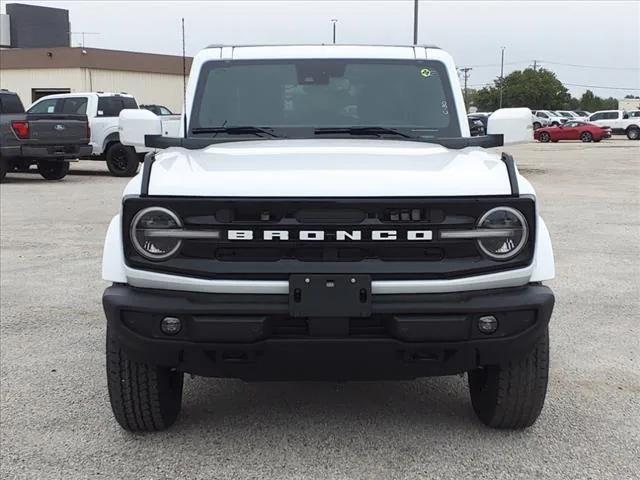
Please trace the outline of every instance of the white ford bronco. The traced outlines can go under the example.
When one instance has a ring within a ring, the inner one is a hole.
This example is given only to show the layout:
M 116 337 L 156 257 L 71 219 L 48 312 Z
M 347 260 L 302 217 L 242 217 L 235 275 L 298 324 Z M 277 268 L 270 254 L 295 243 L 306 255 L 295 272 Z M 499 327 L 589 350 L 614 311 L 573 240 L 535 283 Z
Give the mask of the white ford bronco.
M 322 380 L 393 380 L 467 373 L 471 403 L 480 420 L 491 427 L 520 429 L 533 425 L 542 410 L 547 388 L 549 344 L 548 327 L 554 303 L 553 292 L 541 283 L 554 277 L 554 260 L 548 231 L 538 212 L 534 188 L 519 174 L 511 155 L 484 149 L 532 139 L 531 112 L 527 109 L 501 109 L 490 117 L 486 136 L 471 137 L 455 66 L 450 55 L 435 47 L 319 45 L 315 46 L 214 46 L 195 56 L 186 93 L 186 117 L 178 137 L 163 137 L 160 119 L 148 110 L 124 110 L 120 115 L 120 140 L 125 144 L 156 149 L 145 157 L 143 169 L 125 188 L 121 209 L 109 226 L 104 250 L 103 279 L 111 283 L 102 297 L 107 320 L 107 369 L 109 396 L 115 417 L 123 428 L 134 431 L 162 430 L 174 423 L 180 411 L 184 374 L 261 381 Z

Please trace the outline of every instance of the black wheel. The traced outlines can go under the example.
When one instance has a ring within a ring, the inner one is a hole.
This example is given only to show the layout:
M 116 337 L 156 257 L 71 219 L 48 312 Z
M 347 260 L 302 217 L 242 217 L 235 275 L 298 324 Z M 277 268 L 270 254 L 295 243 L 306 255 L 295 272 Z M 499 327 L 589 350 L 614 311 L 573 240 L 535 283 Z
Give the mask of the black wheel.
M 593 139 L 593 135 L 589 132 L 583 132 L 580 134 L 580 138 L 582 142 L 587 143 L 592 141 Z
M 631 140 L 636 140 L 640 139 L 640 128 L 634 127 L 629 127 L 626 132 L 627 138 Z
M 118 142 L 114 142 L 109 146 L 106 152 L 106 158 L 107 166 L 111 174 L 117 177 L 131 177 L 136 174 L 140 162 L 138 156 L 133 147 L 125 146 Z
M 41 176 L 48 180 L 59 180 L 65 177 L 69 171 L 69 162 L 65 161 L 55 160 L 41 160 L 37 162 L 38 171 Z
M 533 425 L 539 416 L 543 407 L 546 395 L 548 380 L 549 356 L 549 341 L 548 330 L 543 335 L 537 342 L 531 351 L 523 357 L 509 362 L 505 365 L 484 367 L 469 372 L 469 390 L 474 411 L 482 422 L 493 428 L 512 429 L 523 429 Z
M 533 126 L 534 130 L 536 130 L 540 128 L 541 128 L 541 124 L 538 122 L 533 122 Z
M 550 137 L 549 133 L 545 132 L 541 132 L 539 136 L 539 141 L 544 143 L 548 143 L 550 141 Z
M 0 159 L 0 181 L 1 183 L 4 179 L 6 175 L 8 168 L 8 164 L 4 160 Z
M 144 432 L 165 430 L 174 423 L 181 409 L 183 382 L 183 373 L 159 366 L 137 362 L 128 358 L 120 347 L 119 343 L 107 328 L 106 354 L 107 376 L 109 396 L 113 413 L 118 423 L 127 431 Z
M 559 126 L 559 123 L 555 121 L 551 123 L 551 126 Z

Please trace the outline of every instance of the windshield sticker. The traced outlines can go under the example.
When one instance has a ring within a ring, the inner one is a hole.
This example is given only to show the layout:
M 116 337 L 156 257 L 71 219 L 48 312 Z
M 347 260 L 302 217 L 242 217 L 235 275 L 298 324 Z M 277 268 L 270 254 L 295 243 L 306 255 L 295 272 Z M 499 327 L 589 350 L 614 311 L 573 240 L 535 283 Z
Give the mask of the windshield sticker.
M 431 76 L 431 71 L 427 68 L 422 68 L 420 71 L 421 76 L 426 78 Z
M 441 104 L 442 112 L 444 115 L 448 115 L 449 114 L 447 102 L 446 101 L 442 101 Z

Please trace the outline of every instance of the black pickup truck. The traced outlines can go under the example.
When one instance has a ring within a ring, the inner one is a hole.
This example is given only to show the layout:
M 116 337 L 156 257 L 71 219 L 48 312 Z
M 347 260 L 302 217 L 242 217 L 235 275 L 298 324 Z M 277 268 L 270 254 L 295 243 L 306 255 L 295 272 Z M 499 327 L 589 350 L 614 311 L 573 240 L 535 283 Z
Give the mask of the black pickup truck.
M 8 172 L 28 169 L 33 163 L 37 164 L 39 173 L 47 180 L 60 180 L 69 172 L 69 160 L 91 154 L 91 148 L 89 144 L 90 132 L 87 116 L 83 114 L 55 114 L 51 113 L 37 114 L 26 113 L 18 94 L 5 90 L 0 90 L 0 182 Z

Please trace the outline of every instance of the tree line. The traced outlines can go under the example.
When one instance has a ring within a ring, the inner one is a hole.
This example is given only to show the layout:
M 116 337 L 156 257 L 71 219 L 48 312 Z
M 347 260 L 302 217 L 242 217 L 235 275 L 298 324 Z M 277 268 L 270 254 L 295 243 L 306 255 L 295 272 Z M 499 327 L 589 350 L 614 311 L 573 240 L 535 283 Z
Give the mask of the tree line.
M 527 69 L 514 71 L 502 79 L 497 78 L 492 85 L 476 90 L 468 89 L 465 100 L 468 106 L 474 106 L 480 111 L 494 111 L 500 107 L 500 89 L 502 85 L 503 108 L 516 107 L 527 107 L 537 110 L 584 110 L 592 112 L 600 110 L 614 110 L 618 108 L 618 100 L 612 97 L 602 98 L 594 94 L 591 90 L 587 90 L 580 98 L 573 97 L 568 90 L 556 76 L 554 72 L 544 68 L 525 68 Z

